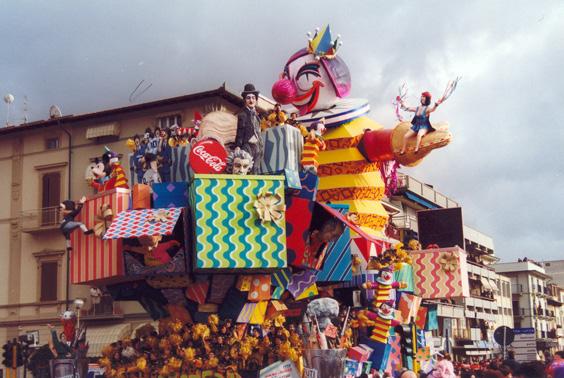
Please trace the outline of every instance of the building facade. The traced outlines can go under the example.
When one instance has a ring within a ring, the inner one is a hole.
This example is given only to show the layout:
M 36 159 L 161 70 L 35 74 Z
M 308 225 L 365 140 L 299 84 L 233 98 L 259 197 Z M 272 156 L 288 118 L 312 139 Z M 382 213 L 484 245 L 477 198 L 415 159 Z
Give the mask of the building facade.
M 136 134 L 143 134 L 146 128 L 176 124 L 189 128 L 196 111 L 202 112 L 221 109 L 235 113 L 244 105 L 241 96 L 223 87 L 214 90 L 173 98 L 81 115 L 71 115 L 0 129 L 0 170 L 4 175 L 0 183 L 0 193 L 6 194 L 5 206 L 0 207 L 0 256 L 3 262 L 0 267 L 0 340 L 4 341 L 28 333 L 38 335 L 38 344 L 47 344 L 49 334 L 45 324 L 59 325 L 62 312 L 73 305 L 75 299 L 82 299 L 85 303 L 81 310 L 81 321 L 89 324 L 90 355 L 96 355 L 103 345 L 129 335 L 139 325 L 151 320 L 144 309 L 136 302 L 124 302 L 114 303 L 109 295 L 98 296 L 90 287 L 70 285 L 68 273 L 69 257 L 65 250 L 65 241 L 59 230 L 58 204 L 66 199 L 77 199 L 94 193 L 85 180 L 85 170 L 94 158 L 103 155 L 105 146 L 123 155 L 122 166 L 126 172 L 131 172 L 127 157 L 129 153 L 124 141 Z M 262 96 L 259 100 L 259 108 L 263 110 L 274 105 Z
M 446 299 L 434 301 L 437 305 L 437 312 L 439 319 L 439 330 L 436 334 L 436 345 L 444 346 L 450 344 L 456 357 L 460 359 L 465 357 L 490 355 L 495 348 L 492 336 L 495 328 L 501 325 L 513 326 L 511 299 L 511 288 L 509 279 L 496 273 L 491 265 L 499 260 L 495 257 L 493 239 L 473 228 L 463 224 L 464 246 L 459 246 L 467 252 L 470 294 L 469 298 Z M 407 175 L 398 174 L 398 187 L 395 193 L 390 199 L 390 205 L 398 210 L 392 217 L 392 224 L 396 238 L 405 242 L 413 237 L 418 237 L 417 211 L 423 210 L 461 207 L 458 202 L 441 193 L 434 188 Z M 448 343 L 444 338 L 449 337 Z
M 541 264 L 526 258 L 517 262 L 499 263 L 494 266 L 496 272 L 510 277 L 512 288 L 512 302 L 515 328 L 534 328 L 538 351 L 553 354 L 557 349 L 559 344 L 558 329 L 558 316 L 561 306 L 559 289 L 549 283 L 552 279 Z

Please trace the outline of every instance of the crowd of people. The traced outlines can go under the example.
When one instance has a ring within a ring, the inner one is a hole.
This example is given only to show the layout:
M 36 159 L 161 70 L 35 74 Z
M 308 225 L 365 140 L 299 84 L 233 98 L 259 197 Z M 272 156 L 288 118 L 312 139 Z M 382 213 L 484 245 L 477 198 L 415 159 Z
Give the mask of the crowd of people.
M 540 361 L 535 361 L 518 363 L 510 353 L 508 358 L 504 360 L 500 357 L 494 359 L 472 360 L 465 360 L 461 362 L 452 362 L 450 356 L 445 353 L 444 356 L 439 355 L 439 360 L 433 371 L 427 374 L 423 372 L 416 373 L 410 370 L 404 369 L 393 374 L 387 373 L 381 376 L 377 375 L 373 378 L 564 378 L 564 351 L 559 351 L 551 358 L 544 362 Z

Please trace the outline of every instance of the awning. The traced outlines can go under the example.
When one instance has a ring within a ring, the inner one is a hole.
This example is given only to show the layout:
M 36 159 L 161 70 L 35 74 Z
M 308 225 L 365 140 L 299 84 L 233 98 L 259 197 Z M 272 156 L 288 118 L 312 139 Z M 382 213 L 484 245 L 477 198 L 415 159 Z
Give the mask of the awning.
M 130 336 L 131 332 L 131 323 L 123 323 L 115 325 L 99 327 L 88 327 L 86 334 L 86 339 L 89 345 L 87 357 L 100 357 L 102 349 L 109 344 Z
M 130 210 L 119 212 L 116 217 L 105 234 L 104 239 L 130 238 L 135 237 L 159 235 L 171 235 L 182 211 L 182 208 L 168 208 L 166 209 L 152 209 Z
M 483 277 L 480 277 L 480 281 L 486 291 L 487 290 L 493 291 L 493 289 L 490 284 L 490 282 L 487 278 Z
M 93 127 L 88 128 L 86 132 L 86 139 L 93 139 L 106 136 L 119 136 L 120 130 L 119 123 L 116 122 Z
M 500 292 L 500 291 L 495 281 L 495 280 L 490 279 L 488 280 L 490 284 L 490 285 L 492 288 L 494 292 Z

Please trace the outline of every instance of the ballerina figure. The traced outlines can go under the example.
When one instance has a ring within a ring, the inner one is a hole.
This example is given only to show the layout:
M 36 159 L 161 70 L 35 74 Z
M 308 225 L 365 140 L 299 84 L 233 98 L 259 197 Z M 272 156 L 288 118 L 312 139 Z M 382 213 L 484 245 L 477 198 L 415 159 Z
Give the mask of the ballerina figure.
M 396 97 L 396 101 L 400 106 L 402 110 L 415 113 L 415 114 L 411 122 L 412 126 L 404 135 L 402 147 L 399 154 L 401 155 L 405 154 L 406 147 L 408 139 L 416 135 L 417 137 L 414 153 L 418 153 L 421 141 L 424 135 L 435 130 L 429 120 L 429 115 L 436 110 L 438 106 L 448 98 L 454 91 L 460 78 L 459 76 L 454 80 L 449 82 L 442 97 L 431 106 L 431 94 L 426 91 L 421 94 L 420 102 L 422 106 L 412 107 L 407 107 L 404 103 L 404 98 L 407 90 L 403 87 L 400 88 L 400 95 Z M 399 120 L 401 117 L 397 111 L 396 114 Z

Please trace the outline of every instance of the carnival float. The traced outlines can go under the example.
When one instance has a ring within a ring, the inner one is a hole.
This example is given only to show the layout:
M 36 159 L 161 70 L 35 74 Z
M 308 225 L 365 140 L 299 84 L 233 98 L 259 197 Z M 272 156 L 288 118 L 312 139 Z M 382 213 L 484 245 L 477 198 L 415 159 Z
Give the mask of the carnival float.
M 305 47 L 290 56 L 272 90 L 272 97 L 281 105 L 293 105 L 298 111 L 288 117 L 278 105 L 267 117 L 260 117 L 256 109 L 259 92 L 251 83 L 241 93 L 245 105 L 237 115 L 220 110 L 195 115 L 193 128 L 173 127 L 167 131 L 164 145 L 153 151 L 152 132 L 126 143 L 132 149 L 130 167 L 145 167 L 127 179 L 116 152 L 108 150 L 87 171 L 86 179 L 97 192 L 77 202 L 67 201 L 61 206 L 66 218 L 61 228 L 68 241 L 72 284 L 97 286 L 118 301 L 138 301 L 159 326 L 147 324 L 130 337 L 107 346 L 99 362 L 109 377 L 139 376 L 236 377 L 352 377 L 404 367 L 430 370 L 433 362 L 429 331 L 436 328 L 436 307 L 420 305 L 422 300 L 468 296 L 465 253 L 459 247 L 422 249 L 414 240 L 407 246 L 384 235 L 389 216 L 380 201 L 394 189 L 396 168 L 418 164 L 434 149 L 447 145 L 452 138 L 446 123 L 429 123 L 429 116 L 453 91 L 457 82 L 450 83 L 444 96 L 431 105 L 431 94 L 424 92 L 419 107 L 406 106 L 404 88 L 396 99 L 396 113 L 401 119 L 400 109 L 416 114 L 412 122 L 400 121 L 393 129 L 386 129 L 368 117 L 370 106 L 366 100 L 348 98 L 353 80 L 345 62 L 339 55 L 340 38 L 332 39 L 329 25 L 309 36 Z M 167 172 L 158 169 L 167 162 Z M 157 151 L 167 151 L 164 158 Z

